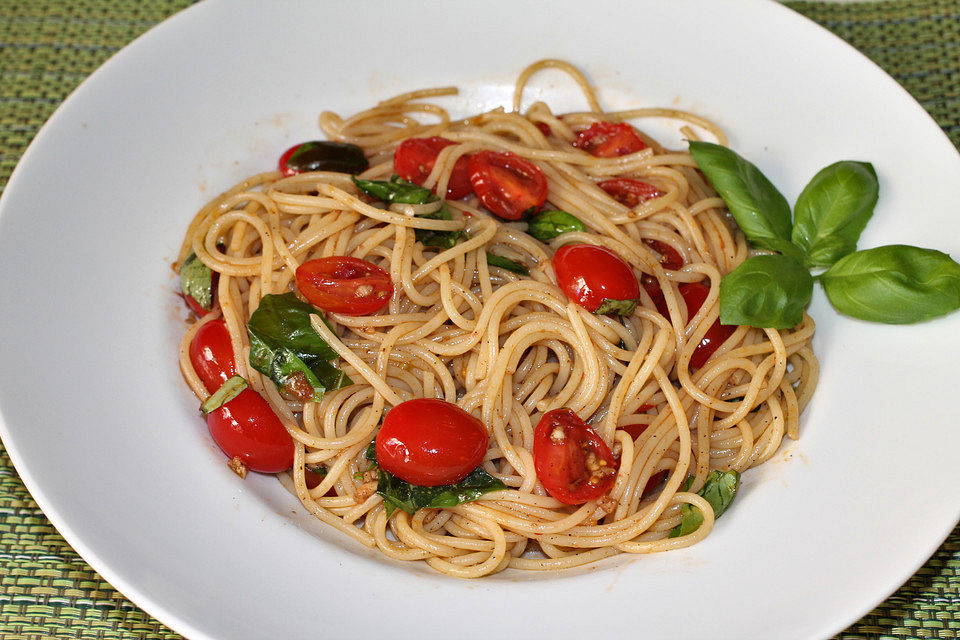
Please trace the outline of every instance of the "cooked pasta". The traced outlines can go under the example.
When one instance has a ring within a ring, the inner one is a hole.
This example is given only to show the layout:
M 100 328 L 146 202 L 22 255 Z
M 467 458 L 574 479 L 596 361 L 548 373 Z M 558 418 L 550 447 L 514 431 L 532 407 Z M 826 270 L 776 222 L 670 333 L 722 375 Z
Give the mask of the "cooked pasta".
M 327 139 L 360 146 L 370 165 L 358 178 L 387 181 L 395 173 L 394 154 L 402 140 L 440 136 L 447 140 L 421 184 L 439 194 L 447 193 L 458 160 L 485 151 L 511 154 L 534 164 L 547 179 L 547 209 L 569 212 L 584 224 L 544 242 L 528 234 L 527 222 L 495 217 L 476 195 L 417 204 L 385 203 L 363 192 L 348 173 L 310 171 L 288 176 L 272 170 L 245 179 L 203 207 L 190 224 L 178 261 L 181 266 L 191 253 L 218 275 L 214 310 L 188 328 L 179 351 L 183 377 L 201 401 L 211 395 L 190 361 L 190 345 L 199 328 L 222 317 L 228 330 L 236 371 L 266 400 L 294 441 L 293 468 L 278 475 L 316 518 L 394 560 L 421 560 L 451 577 L 480 577 L 506 569 L 561 570 L 622 553 L 651 553 L 689 546 L 711 533 L 715 510 L 699 492 L 712 470 L 744 471 L 772 458 L 784 438 L 798 438 L 799 416 L 815 388 L 818 366 L 810 345 L 815 323 L 807 316 L 792 330 L 733 327 L 705 362 L 696 361 L 696 351 L 717 323 L 719 279 L 748 257 L 748 244 L 686 150 L 668 150 L 642 132 L 644 118 L 671 118 L 687 138 L 702 134 L 724 143 L 724 133 L 703 118 L 667 108 L 604 112 L 584 75 L 566 63 L 547 59 L 529 67 L 520 75 L 512 105 L 458 120 L 429 100 L 457 93 L 451 88 L 417 91 L 392 98 L 347 119 L 325 111 L 318 120 Z M 312 259 L 348 255 L 375 264 L 388 273 L 395 289 L 382 310 L 369 315 L 316 312 L 311 326 L 339 357 L 332 360 L 353 384 L 325 392 L 319 401 L 287 393 L 250 365 L 247 323 L 266 295 L 298 292 L 296 269 Z M 461 408 L 484 424 L 489 438 L 480 468 L 504 486 L 454 506 L 407 511 L 387 508 L 367 451 L 390 408 L 415 398 L 440 398 Z M 612 485 L 601 497 L 567 505 L 551 495 L 537 475 L 534 452 L 535 427 L 547 412 L 568 408 L 589 424 L 617 460 Z M 551 261 L 557 249 L 572 245 L 604 246 L 630 265 L 640 285 L 638 305 L 625 316 L 594 314 L 570 298 L 559 284 Z M 525 85 L 545 66 L 567 71 L 585 95 L 591 110 L 559 115 L 539 101 L 520 113 Z M 644 148 L 621 155 L 598 157 L 577 143 L 594 123 L 634 123 Z M 613 179 L 641 181 L 654 189 L 655 197 L 618 198 L 598 183 Z M 701 511 L 703 523 L 689 534 L 669 536 L 681 522 L 684 503 Z M 465 233 L 447 248 L 418 242 L 418 232 Z M 701 282 L 705 297 L 698 310 L 689 306 L 683 286 Z M 487 263 L 489 253 L 526 268 L 527 276 Z M 451 218 L 428 217 L 446 203 Z M 309 489 L 308 477 L 317 470 L 323 477 Z

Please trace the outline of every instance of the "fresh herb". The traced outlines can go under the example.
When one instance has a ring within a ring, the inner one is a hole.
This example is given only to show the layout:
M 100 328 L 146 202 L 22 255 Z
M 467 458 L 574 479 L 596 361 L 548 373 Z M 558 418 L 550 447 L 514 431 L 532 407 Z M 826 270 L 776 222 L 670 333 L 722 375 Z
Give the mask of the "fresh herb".
M 907 324 L 938 317 L 960 308 L 960 265 L 943 252 L 903 245 L 890 245 L 848 254 L 818 277 L 834 307 L 844 314 L 864 320 L 894 324 Z
M 529 219 L 528 234 L 543 242 L 547 242 L 564 233 L 581 231 L 585 231 L 586 227 L 580 219 L 570 213 L 560 210 L 552 210 L 538 213 Z
M 203 309 L 208 311 L 212 309 L 213 299 L 213 271 L 197 257 L 192 251 L 180 267 L 180 281 L 182 294 L 191 298 Z
M 701 170 L 723 199 L 741 229 L 754 246 L 775 251 L 800 258 L 801 252 L 791 241 L 791 211 L 786 199 L 757 167 L 727 147 L 702 141 L 691 141 L 689 145 L 691 154 Z
M 353 182 L 361 191 L 386 203 L 425 204 L 438 201 L 440 199 L 428 189 L 402 179 L 397 175 L 393 175 L 389 181 L 382 181 L 364 180 L 353 178 Z M 443 249 L 449 249 L 456 245 L 460 240 L 468 237 L 464 230 L 445 231 L 425 229 L 415 229 L 415 239 L 426 247 L 433 247 Z M 417 216 L 428 219 L 451 220 L 452 216 L 446 202 L 443 202 L 439 209 L 433 212 Z
M 363 172 L 369 167 L 369 162 L 365 156 L 362 148 L 354 144 L 341 142 L 324 140 L 306 142 L 297 146 L 286 162 L 287 167 L 295 173 L 301 173 L 311 171 L 326 171 L 356 174 Z
M 755 256 L 722 278 L 719 297 L 721 322 L 767 328 L 789 328 L 802 319 L 802 311 L 810 300 L 813 279 L 820 280 L 833 306 L 841 313 L 863 320 L 896 324 L 918 322 L 947 314 L 960 308 L 960 265 L 943 252 L 904 245 L 894 245 L 856 252 L 857 242 L 874 209 L 879 192 L 875 169 L 867 162 L 839 161 L 818 172 L 797 198 L 793 225 L 786 200 L 756 167 L 731 150 L 715 144 L 696 141 L 690 143 L 691 154 L 725 202 L 748 239 L 755 246 L 780 252 L 780 256 Z M 811 279 L 809 267 L 830 267 L 827 271 Z
M 704 485 L 697 494 L 705 499 L 712 507 L 715 518 L 719 518 L 726 510 L 735 498 L 740 483 L 740 473 L 736 471 L 723 472 L 715 470 L 708 476 Z M 673 538 L 687 535 L 697 530 L 703 522 L 703 515 L 700 508 L 685 502 L 681 507 L 681 523 L 671 530 L 669 537 Z M 689 477 L 681 489 L 687 491 L 692 483 L 692 477 Z
M 855 251 L 857 242 L 872 214 L 878 198 L 878 183 L 876 173 L 872 165 L 864 162 L 842 161 L 828 166 L 816 174 L 799 195 L 795 208 L 795 220 L 791 236 L 792 240 L 804 253 L 804 264 L 808 267 L 818 267 L 829 266 L 844 256 Z
M 312 306 L 299 300 L 293 293 L 265 295 L 246 326 L 251 340 L 250 363 L 255 369 L 271 378 L 278 387 L 292 391 L 303 399 L 317 401 L 321 400 L 325 391 L 337 389 L 352 384 L 348 377 L 330 362 L 340 357 L 316 332 L 311 326 L 309 316 L 318 312 Z M 304 388 L 309 387 L 305 393 L 297 391 Z
M 638 303 L 637 299 L 620 300 L 616 299 L 610 299 L 604 298 L 601 303 L 593 313 L 597 315 L 610 315 L 615 314 L 621 317 L 626 317 L 631 315 Z
M 235 398 L 249 386 L 247 382 L 242 376 L 236 375 L 230 378 L 219 388 L 204 401 L 201 406 L 201 412 L 206 415 L 218 409 Z
M 515 261 L 487 252 L 486 255 L 488 265 L 504 269 L 513 273 L 526 276 L 530 275 L 527 267 Z
M 412 484 L 404 481 L 383 469 L 376 463 L 375 446 L 372 442 L 365 452 L 365 457 L 373 463 L 372 468 L 378 469 L 378 480 L 377 493 L 383 497 L 388 518 L 397 507 L 411 514 L 422 508 L 446 508 L 479 499 L 485 493 L 506 489 L 503 482 L 491 476 L 479 466 L 465 478 L 454 484 L 429 487 Z
M 723 325 L 745 325 L 784 329 L 794 327 L 802 321 L 803 311 L 811 299 L 814 280 L 807 270 L 792 257 L 783 255 L 760 255 L 749 258 L 721 279 L 719 296 L 721 300 L 720 321 Z

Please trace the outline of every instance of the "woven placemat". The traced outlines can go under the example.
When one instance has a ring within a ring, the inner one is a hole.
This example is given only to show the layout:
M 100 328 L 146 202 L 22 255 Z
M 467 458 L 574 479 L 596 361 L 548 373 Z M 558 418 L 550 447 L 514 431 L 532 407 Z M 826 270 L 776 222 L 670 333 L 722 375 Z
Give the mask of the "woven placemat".
M 37 130 L 72 89 L 116 51 L 150 27 L 190 4 L 187 0 L 0 0 L 0 191 L 4 187 L 15 164 Z M 0 444 L 0 638 L 143 639 L 174 639 L 180 637 L 139 609 L 94 572 L 57 533 L 21 483 L 5 451 Z M 960 0 L 893 0 L 886 2 L 839 4 L 792 2 L 787 5 L 814 20 L 857 47 L 896 78 L 936 120 L 955 144 L 960 148 Z M 838 637 L 843 640 L 929 638 L 960 639 L 960 526 L 930 560 L 898 592 Z

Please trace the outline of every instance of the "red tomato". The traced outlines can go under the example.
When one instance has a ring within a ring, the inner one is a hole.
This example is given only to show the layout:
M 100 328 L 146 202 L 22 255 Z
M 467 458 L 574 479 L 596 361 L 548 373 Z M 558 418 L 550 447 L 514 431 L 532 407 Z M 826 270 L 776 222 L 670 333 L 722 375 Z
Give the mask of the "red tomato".
M 586 244 L 562 246 L 554 255 L 552 261 L 558 284 L 569 298 L 589 311 L 596 312 L 606 300 L 615 301 L 636 301 L 639 297 L 639 286 L 635 274 L 626 262 L 611 250 L 604 247 Z
M 291 437 L 269 405 L 259 394 L 249 388 L 245 388 L 235 397 L 207 414 L 207 423 L 213 439 L 229 458 L 239 457 L 250 470 L 267 473 L 275 473 L 289 469 L 293 463 L 294 449 Z
M 369 262 L 354 257 L 336 256 L 310 260 L 299 266 L 296 271 L 297 286 L 303 295 L 315 306 L 325 311 L 354 316 L 368 315 L 380 310 L 388 304 L 395 288 L 388 272 Z
M 657 188 L 645 182 L 624 178 L 616 178 L 598 182 L 597 185 L 615 200 L 627 207 L 633 208 L 643 202 L 661 195 Z
M 394 155 L 394 167 L 397 174 L 403 179 L 421 186 L 433 169 L 438 155 L 443 149 L 456 143 L 441 137 L 430 138 L 410 138 L 402 142 L 396 149 Z M 448 182 L 446 198 L 451 199 L 458 199 L 470 194 L 473 190 L 470 180 L 469 161 L 469 156 L 461 156 L 455 163 Z
M 482 461 L 487 450 L 488 433 L 482 422 L 456 405 L 437 399 L 420 398 L 404 402 L 389 410 L 376 438 L 375 451 L 378 465 L 408 483 L 424 486 L 438 486 L 456 483 L 471 473 Z
M 663 470 L 653 474 L 648 480 L 642 493 L 642 497 L 647 496 L 663 482 L 667 475 L 667 471 Z M 629 434 L 635 440 L 648 428 L 648 424 L 637 423 L 624 426 L 618 428 Z M 635 413 L 644 413 L 653 408 L 654 405 L 644 404 L 639 407 Z
M 485 207 L 497 216 L 509 220 L 519 220 L 529 211 L 534 211 L 543 205 L 547 198 L 548 188 L 546 177 L 536 165 L 520 157 L 508 152 L 481 151 L 472 156 L 469 163 L 470 177 L 474 190 Z
M 610 490 L 615 482 L 617 463 L 610 449 L 594 430 L 569 409 L 558 409 L 546 413 L 535 428 L 533 453 L 536 473 L 543 486 L 551 496 L 566 504 L 580 504 L 599 498 Z
M 685 264 L 679 252 L 670 245 L 656 240 L 647 239 L 642 241 L 660 255 L 659 261 L 664 269 L 673 270 L 678 270 Z M 651 275 L 644 274 L 641 278 L 641 283 L 662 316 L 670 317 L 659 281 Z
M 690 366 L 694 368 L 702 367 L 709 359 L 721 344 L 733 334 L 736 329 L 736 325 L 722 325 L 718 318 L 709 329 L 700 343 L 696 348 L 690 360 Z M 702 283 L 688 283 L 680 285 L 679 290 L 685 302 L 687 308 L 688 318 L 696 314 L 703 304 L 710 290 L 708 286 Z
M 645 149 L 646 145 L 633 128 L 628 123 L 617 123 L 601 121 L 597 122 L 578 132 L 577 138 L 572 144 L 596 157 L 615 157 L 629 154 Z
M 189 354 L 192 366 L 203 382 L 208 392 L 213 393 L 218 389 L 230 378 L 237 375 L 230 336 L 224 320 L 218 319 L 206 323 L 198 329 L 189 346 Z
M 294 152 L 302 145 L 298 144 L 291 147 L 284 152 L 279 159 L 278 164 L 279 169 L 284 176 L 290 176 L 295 174 L 298 172 L 289 166 L 289 161 Z
M 543 122 L 536 122 L 535 125 L 545 137 L 549 137 L 551 135 L 551 131 L 550 126 Z

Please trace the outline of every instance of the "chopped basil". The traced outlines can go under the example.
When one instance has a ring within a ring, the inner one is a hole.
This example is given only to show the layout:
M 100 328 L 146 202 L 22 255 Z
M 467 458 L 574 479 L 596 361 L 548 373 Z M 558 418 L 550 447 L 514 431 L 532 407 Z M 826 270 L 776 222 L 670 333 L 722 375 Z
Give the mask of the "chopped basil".
M 389 181 L 381 181 L 353 179 L 354 183 L 361 191 L 386 203 L 424 204 L 440 200 L 430 190 L 402 179 L 395 174 Z M 449 249 L 456 245 L 460 240 L 468 237 L 464 230 L 445 231 L 425 229 L 415 229 L 415 239 L 426 247 L 434 247 L 444 249 Z M 451 220 L 452 216 L 445 201 L 438 210 L 418 217 L 442 220 Z
M 609 299 L 605 298 L 593 313 L 597 315 L 603 315 L 616 314 L 621 317 L 625 317 L 632 314 L 638 302 L 636 299 L 624 300 Z
M 719 518 L 727 509 L 736 495 L 740 480 L 740 473 L 736 471 L 723 472 L 716 470 L 709 474 L 703 487 L 696 493 L 707 501 L 713 509 L 715 518 Z M 669 537 L 672 538 L 687 535 L 698 529 L 703 522 L 703 515 L 699 508 L 688 503 L 684 503 L 681 507 L 681 523 L 671 530 Z M 692 483 L 692 476 L 685 481 L 681 489 L 687 491 Z
M 235 375 L 227 380 L 223 385 L 207 398 L 201 406 L 201 412 L 205 415 L 218 409 L 232 400 L 248 387 L 247 381 L 241 376 Z
M 271 379 L 279 388 L 288 390 L 305 400 L 319 401 L 326 390 L 333 390 L 352 384 L 348 377 L 331 363 L 338 355 L 316 332 L 311 326 L 309 316 L 318 312 L 312 306 L 299 300 L 293 293 L 265 295 L 246 326 L 251 340 L 250 359 L 251 366 Z M 312 393 L 303 393 L 306 384 L 312 389 Z
M 483 494 L 493 491 L 502 490 L 506 488 L 503 482 L 491 476 L 479 467 L 457 483 L 431 487 L 416 485 L 404 481 L 383 469 L 376 463 L 375 446 L 372 442 L 365 452 L 365 457 L 374 464 L 370 467 L 378 469 L 378 480 L 377 493 L 383 497 L 388 517 L 397 507 L 411 514 L 422 508 L 445 508 L 479 499 Z
M 487 252 L 486 255 L 488 265 L 504 269 L 513 273 L 526 276 L 529 275 L 529 271 L 527 267 L 510 259 Z
M 586 227 L 580 219 L 570 213 L 560 210 L 552 210 L 538 213 L 529 220 L 528 229 L 528 234 L 543 242 L 551 240 L 564 233 L 580 231 L 585 231 Z
M 180 267 L 180 281 L 182 294 L 191 298 L 202 308 L 208 311 L 212 309 L 213 301 L 213 271 L 197 257 L 192 251 Z

